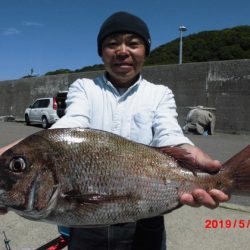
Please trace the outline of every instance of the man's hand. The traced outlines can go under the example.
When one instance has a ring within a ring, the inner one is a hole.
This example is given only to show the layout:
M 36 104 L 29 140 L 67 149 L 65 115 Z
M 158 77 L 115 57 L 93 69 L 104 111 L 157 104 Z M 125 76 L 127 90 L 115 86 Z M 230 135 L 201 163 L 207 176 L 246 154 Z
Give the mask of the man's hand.
M 213 209 L 217 207 L 218 207 L 219 203 L 228 201 L 230 198 L 228 195 L 219 190 L 215 189 L 213 189 L 208 192 L 202 189 L 195 189 L 191 194 L 185 193 L 187 194 L 183 194 L 180 198 L 180 202 L 183 204 L 188 205 L 194 207 L 198 207 L 202 205 L 209 208 Z M 184 149 L 193 157 L 194 163 L 197 167 L 199 169 L 207 172 L 214 173 L 220 170 L 221 166 L 220 162 L 216 160 L 214 160 L 198 148 L 194 146 L 188 144 L 184 144 L 180 146 L 180 147 Z
M 2 154 L 7 150 L 16 144 L 20 141 L 22 140 L 17 140 L 19 141 L 16 141 L 4 147 L 0 148 L 0 156 Z

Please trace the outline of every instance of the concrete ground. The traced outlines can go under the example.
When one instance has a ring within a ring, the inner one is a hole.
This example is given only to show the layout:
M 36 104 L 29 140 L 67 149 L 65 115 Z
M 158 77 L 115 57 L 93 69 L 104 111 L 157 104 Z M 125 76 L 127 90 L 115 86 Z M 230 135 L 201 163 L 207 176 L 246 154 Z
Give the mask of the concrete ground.
M 166 215 L 165 216 L 167 235 L 167 240 L 168 250 L 214 250 L 236 250 L 250 249 L 250 206 L 249 197 L 233 196 L 230 202 L 221 205 L 218 209 L 212 210 L 205 208 L 193 208 L 185 206 Z M 24 219 L 11 212 L 7 213 L 9 214 L 0 217 L 0 250 L 5 250 L 3 231 L 6 233 L 7 237 L 10 241 L 10 246 L 12 250 L 31 250 L 36 249 L 51 240 L 57 237 L 58 235 L 56 226 L 44 223 L 34 222 Z M 212 136 L 187 135 L 191 140 L 214 158 L 224 162 L 250 143 L 250 135 L 240 135 L 216 134 Z M 8 122 L 0 122 L 0 147 L 5 145 L 17 139 L 24 137 L 41 129 L 33 126 L 27 127 L 22 123 Z

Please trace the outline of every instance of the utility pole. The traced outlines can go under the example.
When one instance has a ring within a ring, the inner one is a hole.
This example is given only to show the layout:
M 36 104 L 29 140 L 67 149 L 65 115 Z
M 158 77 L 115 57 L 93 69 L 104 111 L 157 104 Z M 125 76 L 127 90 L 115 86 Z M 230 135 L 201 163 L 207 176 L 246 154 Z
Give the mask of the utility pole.
M 186 31 L 188 29 L 184 26 L 179 26 L 180 35 L 180 39 L 179 52 L 179 64 L 182 64 L 182 56 L 183 44 L 182 37 L 182 33 Z

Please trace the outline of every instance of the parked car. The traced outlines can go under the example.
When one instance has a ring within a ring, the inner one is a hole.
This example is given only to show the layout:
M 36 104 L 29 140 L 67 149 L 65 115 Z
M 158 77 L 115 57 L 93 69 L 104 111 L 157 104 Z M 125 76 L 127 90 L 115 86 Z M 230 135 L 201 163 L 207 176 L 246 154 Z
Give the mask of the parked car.
M 31 105 L 25 110 L 25 121 L 28 126 L 31 123 L 36 123 L 41 124 L 43 128 L 47 128 L 49 127 L 59 119 L 58 115 L 57 114 L 57 105 L 56 98 L 54 97 L 49 97 L 47 98 L 40 98 L 38 99 Z
M 68 91 L 59 91 L 56 96 L 57 108 L 57 114 L 60 119 L 65 113 L 66 106 L 66 102 L 65 102 L 67 97 Z

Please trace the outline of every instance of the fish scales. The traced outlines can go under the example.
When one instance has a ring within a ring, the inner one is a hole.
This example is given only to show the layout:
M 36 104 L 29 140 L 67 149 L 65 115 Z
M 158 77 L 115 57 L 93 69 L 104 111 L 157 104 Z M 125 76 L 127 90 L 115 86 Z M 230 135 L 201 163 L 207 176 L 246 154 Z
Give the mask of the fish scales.
M 134 221 L 166 213 L 180 206 L 179 196 L 186 192 L 190 192 L 195 188 L 199 187 L 209 190 L 213 188 L 219 188 L 223 190 L 231 190 L 233 186 L 231 172 L 226 170 L 216 175 L 211 176 L 203 173 L 195 175 L 189 170 L 180 165 L 178 161 L 161 150 L 130 141 L 117 135 L 99 130 L 85 129 L 52 129 L 41 131 L 26 138 L 5 152 L 0 158 L 0 206 L 4 206 L 29 219 L 45 221 L 56 224 L 75 227 L 105 225 Z M 177 148 L 170 149 L 175 152 Z
M 116 211 L 123 217 L 118 219 L 130 220 L 134 221 L 137 214 L 143 213 L 148 206 L 151 210 L 155 207 L 159 208 L 160 203 L 166 198 L 162 196 L 166 191 L 166 186 L 162 180 L 162 185 L 158 182 L 165 177 L 165 173 L 159 169 L 159 173 L 155 174 L 156 165 L 161 165 L 166 169 L 166 156 L 160 153 L 161 159 L 157 160 L 155 153 L 160 154 L 147 147 L 142 147 L 139 151 L 137 145 L 121 138 L 116 136 L 110 138 L 110 134 L 99 133 L 98 136 L 94 135 L 94 138 L 91 133 L 86 135 L 84 143 L 72 148 L 73 152 L 71 152 L 71 147 L 65 146 L 68 160 L 62 159 L 62 162 L 73 163 L 72 167 L 74 170 L 75 176 L 70 173 L 65 174 L 71 174 L 73 189 L 83 188 L 79 192 L 85 194 L 98 194 L 112 196 L 114 197 L 114 202 L 108 202 L 99 216 L 103 218 L 103 211 L 111 211 L 105 215 L 109 218 L 116 217 L 111 220 L 114 222 L 117 216 Z M 84 156 L 77 160 L 68 158 L 71 155 L 79 155 L 80 153 Z M 93 225 L 93 211 L 90 211 L 89 217 L 90 221 L 89 223 Z M 82 137 L 81 133 L 70 135 L 71 140 L 73 137 L 80 138 Z M 135 199 L 133 210 L 128 199 Z M 65 138 L 70 138 L 68 136 L 59 138 L 58 142 L 65 141 Z M 59 145 L 53 145 L 53 151 L 57 151 L 61 148 L 54 148 Z M 135 206 L 138 199 L 142 201 Z M 82 186 L 82 180 L 84 180 L 85 185 Z M 164 206 L 163 211 L 168 210 Z M 65 167 L 64 169 L 73 169 Z M 152 159 L 147 156 L 151 155 Z M 123 215 L 127 214 L 127 218 Z

